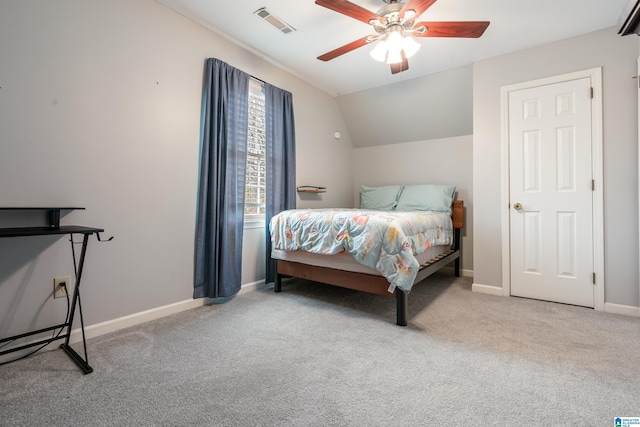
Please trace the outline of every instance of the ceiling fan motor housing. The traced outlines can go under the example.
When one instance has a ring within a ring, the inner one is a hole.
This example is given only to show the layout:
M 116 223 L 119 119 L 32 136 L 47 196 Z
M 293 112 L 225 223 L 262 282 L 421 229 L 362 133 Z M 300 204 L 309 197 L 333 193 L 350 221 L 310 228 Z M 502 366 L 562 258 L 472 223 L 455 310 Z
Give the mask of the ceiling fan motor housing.
M 399 25 L 403 27 L 403 30 L 410 30 L 413 26 L 415 22 L 415 11 L 411 9 L 406 11 L 401 15 L 402 10 L 406 4 L 394 2 L 383 7 L 375 13 L 382 19 L 371 20 L 370 23 L 379 34 L 384 34 L 391 26 Z
M 384 18 L 389 22 L 400 22 L 400 12 L 405 4 L 396 3 L 392 3 L 383 7 L 377 11 L 377 15 Z

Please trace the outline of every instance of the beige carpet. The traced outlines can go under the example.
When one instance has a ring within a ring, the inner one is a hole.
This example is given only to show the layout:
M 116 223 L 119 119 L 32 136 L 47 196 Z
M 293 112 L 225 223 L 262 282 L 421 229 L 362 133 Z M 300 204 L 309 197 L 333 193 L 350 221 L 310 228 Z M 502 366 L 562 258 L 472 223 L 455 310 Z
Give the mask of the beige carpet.
M 204 307 L 90 340 L 88 344 L 94 373 L 84 376 L 59 349 L 0 367 L 0 425 L 111 426 L 442 426 L 446 425 L 611 426 L 616 416 L 640 416 L 640 319 L 602 313 L 583 308 L 516 298 L 498 297 L 472 293 L 470 279 L 437 275 L 416 286 L 409 296 L 409 326 L 395 326 L 395 300 L 298 280 L 286 281 L 280 295 L 266 289 L 241 295 L 223 305 Z

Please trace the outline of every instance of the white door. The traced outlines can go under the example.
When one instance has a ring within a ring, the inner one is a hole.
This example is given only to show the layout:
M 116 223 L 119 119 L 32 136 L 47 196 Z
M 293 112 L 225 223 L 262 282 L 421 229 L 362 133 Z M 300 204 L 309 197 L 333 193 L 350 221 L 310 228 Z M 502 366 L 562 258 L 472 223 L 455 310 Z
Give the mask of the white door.
M 509 195 L 511 295 L 590 307 L 594 307 L 593 209 L 591 81 L 588 77 L 509 92 L 508 102 L 509 174 Z

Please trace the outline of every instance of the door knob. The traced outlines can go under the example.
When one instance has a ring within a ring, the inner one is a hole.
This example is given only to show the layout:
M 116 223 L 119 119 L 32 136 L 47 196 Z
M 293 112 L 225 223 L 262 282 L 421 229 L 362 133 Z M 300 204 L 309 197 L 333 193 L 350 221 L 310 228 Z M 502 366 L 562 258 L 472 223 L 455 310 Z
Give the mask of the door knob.
M 513 207 L 514 207 L 515 210 L 521 210 L 522 208 L 522 207 L 521 203 L 514 203 Z

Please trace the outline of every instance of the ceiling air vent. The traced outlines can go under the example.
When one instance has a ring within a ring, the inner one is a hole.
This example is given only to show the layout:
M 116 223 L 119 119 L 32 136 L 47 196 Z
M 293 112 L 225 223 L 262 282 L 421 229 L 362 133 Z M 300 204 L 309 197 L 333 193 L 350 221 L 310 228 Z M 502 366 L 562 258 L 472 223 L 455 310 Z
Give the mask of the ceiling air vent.
M 264 7 L 255 11 L 254 14 L 265 20 L 280 31 L 285 34 L 289 34 L 295 31 L 295 28 L 283 21 L 283 20 L 272 14 Z

